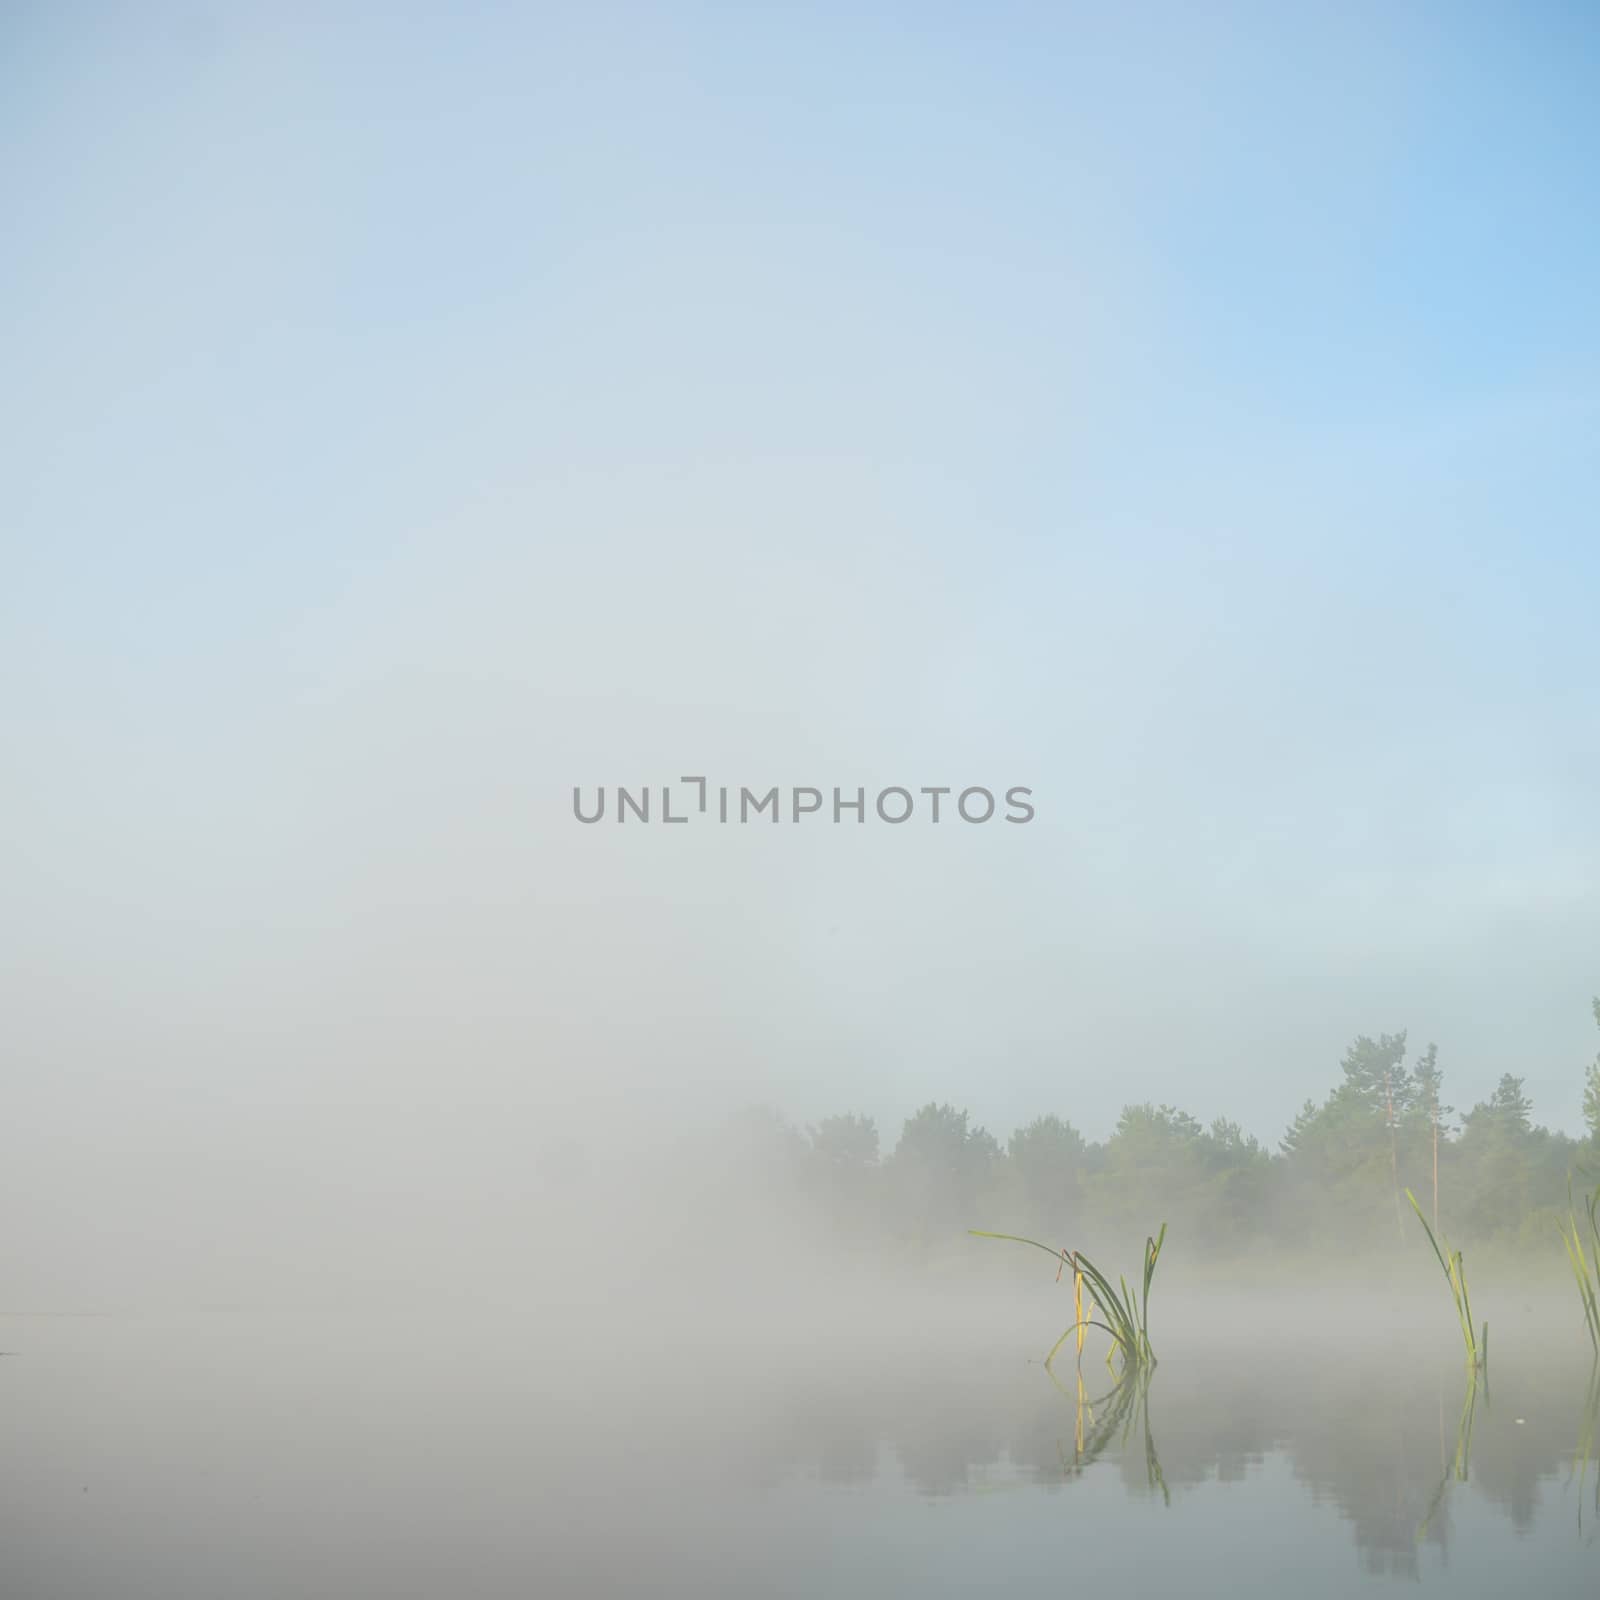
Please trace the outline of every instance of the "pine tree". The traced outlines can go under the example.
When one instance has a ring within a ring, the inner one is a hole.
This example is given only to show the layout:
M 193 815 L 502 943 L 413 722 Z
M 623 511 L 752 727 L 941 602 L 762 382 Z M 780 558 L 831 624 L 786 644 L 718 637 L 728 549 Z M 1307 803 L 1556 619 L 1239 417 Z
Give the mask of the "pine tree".
M 1430 1043 L 1426 1052 L 1413 1069 L 1414 1102 L 1426 1119 L 1425 1125 L 1431 1148 L 1433 1202 L 1432 1213 L 1435 1232 L 1439 1231 L 1439 1151 L 1441 1134 L 1447 1130 L 1446 1118 L 1452 1114 L 1455 1108 L 1441 1104 L 1442 1072 L 1437 1063 L 1437 1044 Z
M 1384 1034 L 1375 1042 L 1366 1036 L 1359 1037 L 1347 1051 L 1342 1067 L 1347 1085 L 1381 1118 L 1389 1136 L 1389 1150 L 1397 1232 L 1403 1241 L 1404 1229 L 1401 1209 L 1398 1164 L 1398 1118 L 1411 1104 L 1410 1082 L 1401 1065 L 1406 1051 L 1406 1031 L 1394 1035 Z

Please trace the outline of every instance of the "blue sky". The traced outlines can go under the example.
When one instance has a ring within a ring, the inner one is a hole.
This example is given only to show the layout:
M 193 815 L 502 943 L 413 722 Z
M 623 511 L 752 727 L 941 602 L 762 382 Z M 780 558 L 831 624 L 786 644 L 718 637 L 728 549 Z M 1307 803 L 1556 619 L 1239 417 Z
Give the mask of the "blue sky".
M 1600 975 L 1597 460 L 1596 19 L 1580 7 L 683 7 L 12 9 L 0 26 L 0 182 L 6 201 L 0 689 L 6 721 L 4 871 L 25 1143 L 72 1123 L 89 1160 L 141 1128 L 165 1151 L 305 1112 L 338 1134 L 389 1105 L 396 1159 L 427 1141 L 591 1116 L 618 1099 L 687 1110 L 771 1098 L 803 1118 L 858 1107 L 892 1125 L 920 1099 L 954 1098 L 998 1130 L 1050 1109 L 1101 1135 L 1125 1098 L 1169 1099 L 1274 1139 L 1358 1031 L 1435 1037 L 1462 1106 L 1515 1070 L 1551 1124 L 1575 1127 Z M 574 837 L 570 784 L 655 782 L 703 769 L 737 783 L 1032 783 L 1041 817 L 1018 836 Z M 151 1108 L 152 1081 L 189 1106 L 176 1123 Z

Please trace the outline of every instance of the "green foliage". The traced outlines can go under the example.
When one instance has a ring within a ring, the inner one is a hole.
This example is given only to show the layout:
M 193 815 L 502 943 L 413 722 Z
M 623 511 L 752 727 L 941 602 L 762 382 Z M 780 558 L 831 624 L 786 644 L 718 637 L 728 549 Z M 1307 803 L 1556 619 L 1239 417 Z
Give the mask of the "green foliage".
M 882 1175 L 879 1157 L 879 1135 L 873 1119 L 853 1113 L 828 1117 L 810 1127 L 806 1164 L 806 1183 L 835 1240 L 846 1242 L 852 1253 L 861 1253 L 862 1222 L 876 1219 L 880 1208 Z
M 1576 1151 L 1572 1142 L 1531 1124 L 1531 1106 L 1522 1089 L 1522 1079 L 1506 1074 L 1491 1096 L 1464 1115 L 1462 1136 L 1450 1152 L 1451 1213 L 1460 1232 L 1475 1238 L 1514 1238 L 1523 1219 L 1543 1207 L 1560 1206 Z
M 1408 1069 L 1403 1032 L 1360 1037 L 1344 1052 L 1325 1098 L 1306 1101 L 1273 1154 L 1225 1116 L 1206 1123 L 1185 1108 L 1149 1102 L 1127 1104 L 1104 1142 L 1091 1142 L 1060 1112 L 1038 1116 L 1013 1132 L 1003 1147 L 962 1108 L 931 1101 L 907 1118 L 890 1153 L 881 1157 L 877 1126 L 860 1114 L 826 1117 L 802 1134 L 770 1113 L 750 1113 L 740 1124 L 748 1167 L 807 1194 L 812 1217 L 831 1237 L 859 1251 L 895 1250 L 903 1258 L 962 1266 L 961 1235 L 974 1215 L 993 1217 L 1020 1235 L 1093 1237 L 1109 1252 L 1137 1249 L 1151 1214 L 1182 1217 L 1185 1263 L 1282 1249 L 1328 1261 L 1367 1257 L 1376 1249 L 1401 1262 L 1411 1247 L 1397 1231 L 1406 1187 L 1424 1198 L 1430 1228 L 1470 1246 L 1556 1261 L 1552 1235 L 1564 1214 L 1568 1173 L 1600 1182 L 1596 1146 L 1535 1125 L 1522 1078 L 1509 1073 L 1460 1120 L 1445 1099 L 1445 1074 L 1432 1044 Z M 1600 1116 L 1600 1067 L 1591 1070 L 1586 1108 Z
M 1523 1092 L 1524 1079 L 1507 1074 L 1503 1075 L 1490 1099 L 1475 1106 L 1464 1120 L 1469 1132 L 1475 1125 L 1491 1131 L 1497 1136 L 1510 1139 L 1523 1136 L 1530 1132 L 1532 1104 Z
M 1412 1070 L 1412 1080 L 1406 1111 L 1402 1117 L 1402 1124 L 1412 1131 L 1419 1131 L 1431 1139 L 1436 1128 L 1441 1137 L 1448 1136 L 1450 1119 L 1455 1108 L 1443 1103 L 1443 1072 L 1439 1066 L 1437 1044 L 1431 1044 Z
M 1075 1220 L 1081 1208 L 1081 1187 L 1088 1148 L 1082 1135 L 1068 1122 L 1053 1114 L 1039 1117 L 1012 1134 L 1007 1147 L 1007 1166 L 1017 1203 L 1011 1212 L 1031 1228 L 1065 1227 Z
M 832 1173 L 840 1176 L 865 1173 L 879 1165 L 879 1137 L 874 1119 L 854 1114 L 829 1116 L 809 1129 L 813 1160 Z
M 1388 1127 L 1382 1098 L 1374 1098 L 1369 1084 L 1351 1080 L 1347 1056 L 1346 1076 L 1320 1107 L 1308 1102 L 1285 1136 L 1274 1216 L 1284 1242 L 1334 1248 L 1354 1239 L 1372 1239 L 1384 1232 L 1394 1238 L 1394 1146 L 1401 1133 Z M 1415 1163 L 1420 1171 L 1420 1140 L 1408 1129 L 1401 1161 L 1403 1171 L 1412 1142 L 1418 1145 Z
M 1410 1107 L 1413 1086 L 1402 1065 L 1406 1051 L 1406 1031 L 1396 1034 L 1384 1034 L 1376 1041 L 1361 1035 L 1350 1047 L 1342 1063 L 1345 1085 L 1356 1099 L 1376 1118 L 1383 1118 L 1386 1126 L 1391 1107 L 1397 1116 Z
M 1204 1248 L 1216 1247 L 1249 1226 L 1267 1199 L 1271 1161 L 1257 1141 L 1244 1135 L 1238 1124 L 1218 1118 L 1208 1130 L 1194 1116 L 1168 1105 L 1143 1104 L 1126 1107 L 1085 1190 L 1090 1215 L 1123 1236 L 1148 1211 L 1183 1214 L 1186 1234 Z
M 988 1131 L 970 1124 L 969 1112 L 931 1101 L 907 1119 L 889 1165 L 889 1178 L 900 1226 L 914 1234 L 957 1230 L 997 1175 L 1003 1152 Z

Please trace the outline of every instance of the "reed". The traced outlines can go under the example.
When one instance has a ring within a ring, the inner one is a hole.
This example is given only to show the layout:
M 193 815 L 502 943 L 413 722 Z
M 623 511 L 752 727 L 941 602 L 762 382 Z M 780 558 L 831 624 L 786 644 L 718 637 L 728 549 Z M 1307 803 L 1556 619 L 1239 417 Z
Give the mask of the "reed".
M 1426 1233 L 1450 1288 L 1470 1365 L 1475 1370 L 1487 1371 L 1488 1349 L 1488 1328 L 1486 1320 L 1483 1325 L 1481 1343 L 1475 1334 L 1462 1254 L 1459 1250 L 1451 1251 L 1447 1238 L 1442 1248 L 1411 1190 L 1407 1188 L 1404 1192 Z
M 1133 1290 L 1121 1274 L 1116 1288 L 1082 1251 L 1052 1247 L 1022 1236 L 969 1228 L 972 1236 L 1017 1242 L 1040 1249 L 1061 1263 L 1057 1273 L 1070 1265 L 1074 1279 L 1075 1321 L 1061 1336 L 1044 1360 L 1047 1369 L 1068 1339 L 1075 1337 L 1080 1358 L 1086 1329 L 1094 1326 L 1110 1334 L 1113 1344 L 1107 1355 L 1108 1366 L 1119 1353 L 1126 1368 L 1147 1369 L 1157 1365 L 1148 1334 L 1148 1312 L 1151 1287 L 1168 1226 L 1163 1222 L 1157 1235 L 1146 1238 L 1141 1289 Z M 1086 1316 L 1083 1299 L 1086 1284 L 1091 1295 Z M 1102 1312 L 1105 1320 L 1095 1318 L 1096 1309 Z
M 1569 1213 L 1567 1224 L 1560 1230 L 1580 1297 L 1587 1330 L 1596 1358 L 1600 1359 L 1600 1226 L 1597 1210 L 1600 1206 L 1600 1187 L 1585 1199 L 1585 1206 L 1594 1252 L 1593 1265 L 1586 1251 L 1573 1197 L 1572 1184 L 1569 1174 L 1568 1185 Z

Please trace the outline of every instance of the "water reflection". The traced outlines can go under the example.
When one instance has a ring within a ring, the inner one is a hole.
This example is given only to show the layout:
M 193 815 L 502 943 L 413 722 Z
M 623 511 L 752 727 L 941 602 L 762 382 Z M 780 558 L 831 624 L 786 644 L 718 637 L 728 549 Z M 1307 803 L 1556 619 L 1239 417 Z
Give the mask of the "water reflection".
M 1480 1386 L 1487 1397 L 1487 1378 L 1480 1384 L 1479 1370 L 1475 1367 L 1467 1374 L 1465 1396 L 1456 1429 L 1454 1453 L 1451 1464 L 1443 1468 L 1438 1488 L 1418 1531 L 1419 1541 L 1425 1537 L 1429 1525 L 1439 1511 L 1452 1482 L 1464 1483 L 1469 1480 L 1473 1422 L 1475 1418 Z M 1443 1456 L 1443 1412 L 1441 1403 L 1441 1456 Z
M 1070 1395 L 1048 1362 L 1044 1370 L 1051 1383 L 1074 1407 L 1074 1443 L 1071 1463 L 1062 1456 L 1063 1476 L 1068 1478 L 1082 1474 L 1088 1466 L 1099 1460 L 1112 1444 L 1126 1452 L 1136 1421 L 1142 1436 L 1148 1488 L 1159 1490 L 1165 1503 L 1170 1504 L 1170 1495 L 1162 1471 L 1149 1420 L 1149 1390 L 1155 1374 L 1151 1368 L 1124 1369 L 1111 1388 L 1095 1400 L 1090 1400 L 1081 1367 L 1075 1372 L 1075 1389 Z
M 1313 1503 L 1338 1509 L 1369 1572 L 1415 1577 L 1421 1548 L 1433 1546 L 1447 1559 L 1455 1534 L 1460 1489 L 1467 1484 L 1520 1534 L 1532 1528 L 1544 1483 L 1562 1484 L 1577 1502 L 1585 1539 L 1600 1525 L 1600 1460 L 1596 1456 L 1600 1377 L 1562 1363 L 1527 1362 L 1497 1374 L 1494 1387 L 1453 1363 L 1435 1368 L 1383 1355 L 1303 1358 L 1268 1351 L 1197 1362 L 1168 1359 L 1155 1375 L 1134 1375 L 1094 1393 L 1081 1373 L 1052 1374 L 1033 1364 L 999 1379 L 971 1368 L 875 1370 L 860 1386 L 837 1372 L 820 1372 L 791 1391 L 791 1402 L 762 1427 L 764 1469 L 770 1480 L 812 1472 L 826 1483 L 864 1485 L 884 1471 L 885 1456 L 923 1497 L 945 1497 L 1005 1483 L 1067 1493 L 1088 1473 L 1116 1473 L 1128 1494 L 1169 1504 L 1200 1485 L 1241 1483 L 1270 1456 L 1280 1455 Z
M 952 1595 L 1046 1586 L 1068 1565 L 1076 1582 L 1117 1582 L 1126 1550 L 1138 1555 L 1142 1592 L 1342 1598 L 1357 1568 L 1497 1597 L 1517 1581 L 1536 1594 L 1593 1594 L 1600 1557 L 1600 1380 L 1586 1350 L 1501 1343 L 1491 1390 L 1446 1346 L 1435 1360 L 1391 1336 L 1383 1345 L 1163 1341 L 1161 1367 L 1117 1381 L 1093 1362 L 1048 1372 L 992 1329 L 907 1340 L 865 1330 L 820 1341 L 686 1338 L 641 1352 L 621 1339 L 532 1360 L 523 1327 L 340 1324 L 319 1318 L 269 1327 L 64 1324 L 30 1330 L 25 1355 L 0 1365 L 7 1429 L 0 1446 L 0 1536 L 6 1579 L 20 1595 L 126 1600 L 342 1594 L 605 1595 Z
M 1600 1520 L 1600 1468 L 1594 1461 L 1597 1427 L 1600 1422 L 1600 1359 L 1591 1369 L 1582 1416 L 1582 1423 L 1573 1463 L 1577 1482 L 1578 1528 L 1581 1536 L 1584 1531 L 1585 1497 L 1592 1477 L 1593 1495 L 1590 1522 L 1591 1531 Z

